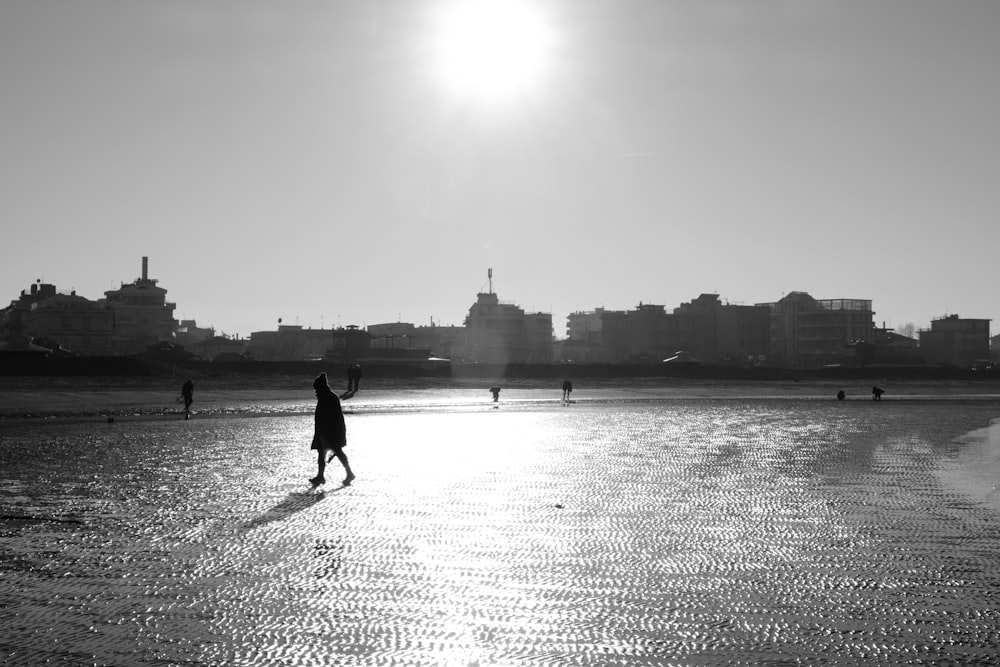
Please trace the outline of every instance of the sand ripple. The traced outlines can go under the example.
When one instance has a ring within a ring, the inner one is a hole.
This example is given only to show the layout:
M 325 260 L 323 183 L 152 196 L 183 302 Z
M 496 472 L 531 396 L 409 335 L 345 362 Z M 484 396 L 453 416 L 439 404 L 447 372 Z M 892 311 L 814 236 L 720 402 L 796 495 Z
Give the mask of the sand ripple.
M 0 580 L 0 664 L 141 665 L 745 665 L 992 664 L 1000 653 L 1000 514 L 995 491 L 961 481 L 997 462 L 991 404 L 838 404 L 830 401 L 704 400 L 485 410 L 391 411 L 349 415 L 349 453 L 360 478 L 353 486 L 310 489 L 309 415 L 116 423 L 29 423 L 0 425 Z

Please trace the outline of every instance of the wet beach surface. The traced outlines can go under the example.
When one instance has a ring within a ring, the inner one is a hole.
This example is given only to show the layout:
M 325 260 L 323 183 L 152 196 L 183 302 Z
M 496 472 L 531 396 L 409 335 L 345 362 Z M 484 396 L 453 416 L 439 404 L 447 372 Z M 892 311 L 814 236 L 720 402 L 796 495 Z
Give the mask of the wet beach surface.
M 485 387 L 371 387 L 346 403 L 350 459 L 359 479 L 341 488 L 335 462 L 324 486 L 310 489 L 313 392 L 306 387 L 230 389 L 196 385 L 194 417 L 179 415 L 178 387 L 74 390 L 38 409 L 28 399 L 60 394 L 50 388 L 0 388 L 0 398 L 18 394 L 23 404 L 2 403 L 0 426 L 0 664 L 131 665 L 815 665 L 994 664 L 1000 654 L 1000 425 L 1000 400 L 963 386 L 935 393 L 923 387 L 893 388 L 880 403 L 852 387 L 843 403 L 828 386 L 579 386 L 570 405 L 561 404 L 559 387 L 506 386 L 495 408 Z

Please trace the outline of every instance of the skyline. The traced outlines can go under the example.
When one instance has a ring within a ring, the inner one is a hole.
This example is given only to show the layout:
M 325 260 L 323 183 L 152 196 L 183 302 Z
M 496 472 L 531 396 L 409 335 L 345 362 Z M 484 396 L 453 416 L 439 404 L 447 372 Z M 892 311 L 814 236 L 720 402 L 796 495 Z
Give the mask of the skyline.
M 303 2 L 286 8 L 258 2 L 70 3 L 31 0 L 0 4 L 0 78 L 6 98 L 0 109 L 0 212 L 5 250 L 0 285 L 11 300 L 37 279 L 94 299 L 138 277 L 142 255 L 177 309 L 175 315 L 235 336 L 274 328 L 278 319 L 316 328 L 392 322 L 460 324 L 493 268 L 495 293 L 529 312 L 550 312 L 557 335 L 570 311 L 629 310 L 641 302 L 674 307 L 707 291 L 735 303 L 771 302 L 794 290 L 822 299 L 871 299 L 877 325 L 923 327 L 945 315 L 997 320 L 1000 308 L 989 281 L 1000 200 L 1000 87 L 993 63 L 1000 61 L 1000 5 L 982 2 L 728 2 L 688 3 L 635 0 L 613 3 L 544 0 L 526 5 L 500 35 L 473 40 L 453 1 Z M 484 42 L 496 47 L 499 60 L 468 50 Z

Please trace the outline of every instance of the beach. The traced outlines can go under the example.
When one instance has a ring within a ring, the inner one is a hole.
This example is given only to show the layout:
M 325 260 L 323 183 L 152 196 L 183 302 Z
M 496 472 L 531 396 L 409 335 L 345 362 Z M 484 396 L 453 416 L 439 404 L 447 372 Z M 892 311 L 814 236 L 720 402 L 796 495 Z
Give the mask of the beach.
M 902 380 L 876 377 L 859 379 L 745 381 L 671 378 L 584 378 L 575 380 L 574 401 L 675 400 L 689 398 L 836 398 L 838 391 L 845 391 L 847 401 L 870 400 L 873 383 L 888 389 L 882 400 L 949 400 L 963 398 L 1000 401 L 1000 384 L 994 381 Z M 185 377 L 126 377 L 0 377 L 0 419 L 74 417 L 170 417 L 182 409 L 180 389 Z M 480 378 L 460 379 L 423 378 L 401 379 L 386 378 L 366 381 L 352 405 L 370 403 L 378 405 L 454 403 L 458 398 L 473 405 L 489 399 L 488 387 L 500 383 L 504 402 L 543 401 L 561 398 L 561 382 L 548 379 L 493 380 Z M 244 374 L 196 379 L 194 410 L 212 414 L 246 414 L 286 409 L 311 411 L 313 403 L 312 376 Z M 345 387 L 337 386 L 335 377 L 330 383 L 339 394 Z
M 994 664 L 1000 653 L 1000 497 L 1000 400 L 973 387 L 890 386 L 879 403 L 859 385 L 837 402 L 837 385 L 574 384 L 573 403 L 562 403 L 559 386 L 507 385 L 494 405 L 486 386 L 366 386 L 344 405 L 355 484 L 308 486 L 316 464 L 309 450 L 314 399 L 309 385 L 241 388 L 196 382 L 194 416 L 185 421 L 177 404 L 178 386 L 6 387 L 0 426 L 0 579 L 4 584 L 0 663 L 92 665 L 833 665 Z

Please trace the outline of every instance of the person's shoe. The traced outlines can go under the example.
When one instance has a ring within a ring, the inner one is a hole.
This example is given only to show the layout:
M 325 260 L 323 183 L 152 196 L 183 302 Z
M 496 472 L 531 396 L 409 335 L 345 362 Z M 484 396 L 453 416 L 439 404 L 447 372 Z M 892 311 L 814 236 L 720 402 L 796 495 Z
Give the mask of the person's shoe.
M 322 476 L 317 476 L 309 480 L 314 486 L 318 486 L 325 483 L 325 478 Z
M 343 486 L 349 486 L 356 477 L 353 473 L 347 476 L 342 482 Z

